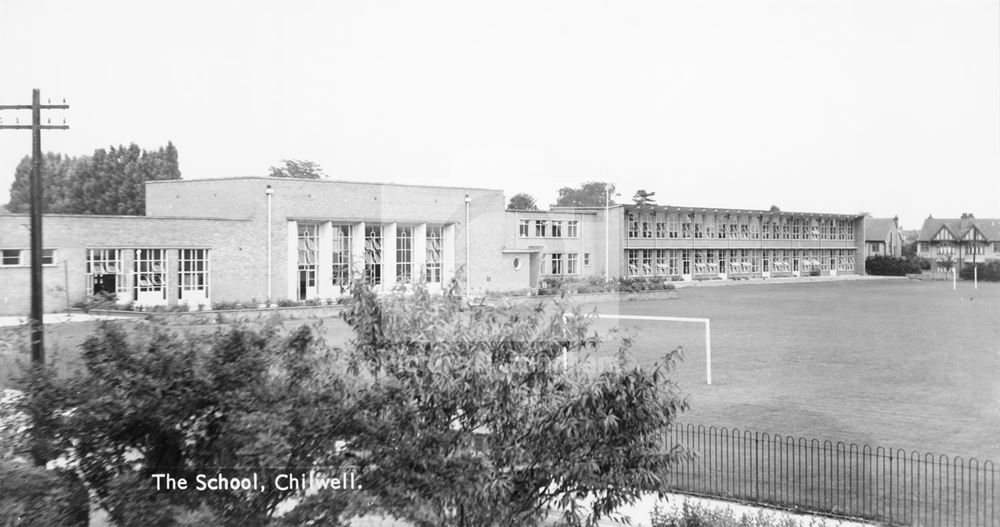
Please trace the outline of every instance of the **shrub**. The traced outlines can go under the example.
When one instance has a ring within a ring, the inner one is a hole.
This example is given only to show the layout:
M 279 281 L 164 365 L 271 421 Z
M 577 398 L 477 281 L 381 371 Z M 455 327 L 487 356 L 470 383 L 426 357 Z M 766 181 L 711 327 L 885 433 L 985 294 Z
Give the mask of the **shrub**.
M 729 508 L 712 508 L 690 503 L 686 499 L 680 509 L 676 510 L 665 511 L 656 505 L 651 515 L 651 527 L 806 527 L 795 519 L 790 517 L 783 517 L 760 510 L 755 514 L 742 514 L 738 516 Z M 823 527 L 827 525 L 825 521 L 810 518 L 808 527 Z
M 909 259 L 890 256 L 877 255 L 866 258 L 865 267 L 867 275 L 884 276 L 904 276 L 908 274 L 917 274 L 921 272 L 921 265 L 918 259 Z
M 452 527 L 530 525 L 554 508 L 572 525 L 592 524 L 647 492 L 666 492 L 666 475 L 683 454 L 666 448 L 661 437 L 688 403 L 667 375 L 679 354 L 673 351 L 651 366 L 628 365 L 625 341 L 617 363 L 594 375 L 589 368 L 563 368 L 562 353 L 582 353 L 600 344 L 581 312 L 505 305 L 471 307 L 455 294 L 433 295 L 420 285 L 407 295 L 376 295 L 369 287 L 358 285 L 342 315 L 356 336 L 344 349 L 326 347 L 306 325 L 282 335 L 276 326 L 223 328 L 207 338 L 178 335 L 158 326 L 144 324 L 128 335 L 121 326 L 105 322 L 82 346 L 83 373 L 71 379 L 60 379 L 39 367 L 26 380 L 25 410 L 31 417 L 32 450 L 45 461 L 67 452 L 113 522 L 122 525 L 267 525 L 281 504 L 292 504 L 289 524 L 339 525 L 349 498 L 358 512 L 380 511 L 419 526 Z M 149 475 L 164 472 L 193 478 L 201 466 L 255 471 L 270 482 L 269 466 L 281 472 L 322 467 L 334 475 L 353 467 L 364 491 L 305 493 L 305 489 L 283 491 L 270 484 L 259 491 L 157 492 Z
M 959 277 L 966 280 L 973 280 L 976 276 L 978 280 L 989 281 L 1000 281 L 1000 260 L 993 260 L 985 262 L 978 262 L 974 265 L 970 263 L 963 266 L 959 272 Z M 974 268 L 977 271 L 974 273 Z

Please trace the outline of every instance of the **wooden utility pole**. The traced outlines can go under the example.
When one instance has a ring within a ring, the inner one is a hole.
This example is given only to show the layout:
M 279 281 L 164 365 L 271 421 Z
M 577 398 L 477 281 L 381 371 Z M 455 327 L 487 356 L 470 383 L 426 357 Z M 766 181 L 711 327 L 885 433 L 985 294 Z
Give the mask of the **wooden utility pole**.
M 17 119 L 13 125 L 0 123 L 0 129 L 31 129 L 33 134 L 32 167 L 30 182 L 30 214 L 31 294 L 31 306 L 30 319 L 32 364 L 37 365 L 44 365 L 43 318 L 42 259 L 42 197 L 41 168 L 43 161 L 41 149 L 41 129 L 69 129 L 65 122 L 61 125 L 41 124 L 41 109 L 69 109 L 67 104 L 40 104 L 40 89 L 33 89 L 32 105 L 0 105 L 0 110 L 32 110 L 32 125 L 21 125 Z

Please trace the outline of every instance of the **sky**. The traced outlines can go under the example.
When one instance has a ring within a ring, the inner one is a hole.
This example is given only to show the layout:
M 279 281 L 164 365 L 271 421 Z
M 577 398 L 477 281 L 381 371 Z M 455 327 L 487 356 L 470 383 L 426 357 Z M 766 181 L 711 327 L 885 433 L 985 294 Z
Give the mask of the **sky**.
M 640 188 L 654 193 L 659 204 L 842 213 L 869 212 L 878 217 L 899 216 L 903 228 L 917 229 L 928 215 L 1000 217 L 1000 0 L 712 0 L 294 1 L 179 1 L 169 2 L 0 0 L 0 104 L 29 104 L 33 87 L 55 102 L 66 99 L 71 109 L 50 114 L 55 124 L 65 118 L 71 129 L 43 132 L 42 149 L 77 156 L 114 145 L 134 143 L 149 150 L 174 142 L 185 179 L 262 175 L 284 158 L 316 161 L 332 179 L 492 188 L 532 194 L 542 206 L 555 202 L 559 188 L 596 180 L 614 182 L 625 202 Z M 0 142 L 0 202 L 5 202 L 17 162 L 31 151 L 31 132 L 2 130 Z M 4 123 L 13 123 L 14 112 L 4 111 Z

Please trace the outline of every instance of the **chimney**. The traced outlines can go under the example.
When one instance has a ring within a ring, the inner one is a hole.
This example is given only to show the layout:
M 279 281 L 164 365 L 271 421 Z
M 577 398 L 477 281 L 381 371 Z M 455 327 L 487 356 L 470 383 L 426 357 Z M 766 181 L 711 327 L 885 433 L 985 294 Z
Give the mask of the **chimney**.
M 898 231 L 899 227 L 899 219 L 897 214 L 893 219 L 895 227 Z

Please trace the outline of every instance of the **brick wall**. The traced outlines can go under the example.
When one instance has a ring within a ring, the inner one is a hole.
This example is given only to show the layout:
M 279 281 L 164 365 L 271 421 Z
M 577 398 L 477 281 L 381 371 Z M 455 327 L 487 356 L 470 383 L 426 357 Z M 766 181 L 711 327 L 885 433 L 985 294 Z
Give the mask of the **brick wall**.
M 263 275 L 260 271 L 265 256 L 258 236 L 254 237 L 248 221 L 216 219 L 187 219 L 119 216 L 45 215 L 43 221 L 43 248 L 55 250 L 55 263 L 45 268 L 43 274 L 45 312 L 60 311 L 71 305 L 86 299 L 86 267 L 87 249 L 128 249 L 151 248 L 167 249 L 168 273 L 167 292 L 170 299 L 177 301 L 177 248 L 208 248 L 210 257 L 210 300 L 241 300 L 263 295 Z M 28 251 L 24 251 L 23 267 L 0 267 L 0 315 L 26 315 L 30 309 L 30 272 Z M 26 249 L 30 246 L 29 219 L 28 215 L 0 215 L 0 248 Z

